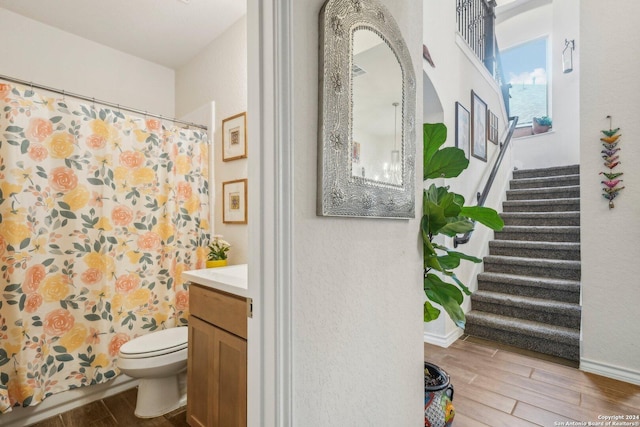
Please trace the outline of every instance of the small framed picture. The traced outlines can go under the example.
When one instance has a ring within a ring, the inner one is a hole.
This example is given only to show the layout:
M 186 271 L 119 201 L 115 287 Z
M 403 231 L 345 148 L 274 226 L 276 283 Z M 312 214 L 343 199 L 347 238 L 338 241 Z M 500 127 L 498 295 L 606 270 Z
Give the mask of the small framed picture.
M 470 115 L 469 111 L 458 102 L 456 102 L 456 131 L 455 138 L 456 147 L 463 150 L 467 159 L 469 159 L 470 153 L 470 143 L 469 145 L 470 137 Z
M 471 155 L 483 161 L 487 162 L 487 105 L 472 89 L 471 94 L 471 146 Z
M 247 224 L 247 178 L 238 180 L 223 182 L 223 201 L 222 205 L 223 209 L 223 223 L 232 224 Z
M 497 145 L 499 140 L 498 127 L 498 119 L 497 115 L 492 112 L 494 111 L 489 111 L 488 124 L 489 122 L 488 133 L 488 140 Z
M 222 121 L 222 161 L 228 161 L 245 158 L 247 157 L 247 135 L 246 112 L 241 113 L 227 118 Z

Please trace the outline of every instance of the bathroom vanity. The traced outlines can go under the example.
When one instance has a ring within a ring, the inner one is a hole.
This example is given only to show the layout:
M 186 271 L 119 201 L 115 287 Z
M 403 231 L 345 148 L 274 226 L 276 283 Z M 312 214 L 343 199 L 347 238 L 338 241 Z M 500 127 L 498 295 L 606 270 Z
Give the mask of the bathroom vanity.
M 190 313 L 189 321 L 187 387 L 187 421 L 191 427 L 245 427 L 247 423 L 247 354 L 248 320 L 252 314 L 252 304 L 246 293 L 246 265 L 190 271 L 182 274 L 191 282 L 189 289 Z

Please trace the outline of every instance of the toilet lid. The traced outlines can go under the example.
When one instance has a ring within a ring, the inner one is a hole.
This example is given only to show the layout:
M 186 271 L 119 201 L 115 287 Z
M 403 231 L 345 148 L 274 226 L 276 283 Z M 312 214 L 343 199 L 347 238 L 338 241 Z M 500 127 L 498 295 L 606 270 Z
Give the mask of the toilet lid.
M 168 329 L 157 331 L 138 337 L 127 342 L 120 347 L 120 355 L 124 357 L 135 358 L 151 357 L 174 352 L 183 349 L 187 347 L 188 331 L 188 327 L 177 327 Z

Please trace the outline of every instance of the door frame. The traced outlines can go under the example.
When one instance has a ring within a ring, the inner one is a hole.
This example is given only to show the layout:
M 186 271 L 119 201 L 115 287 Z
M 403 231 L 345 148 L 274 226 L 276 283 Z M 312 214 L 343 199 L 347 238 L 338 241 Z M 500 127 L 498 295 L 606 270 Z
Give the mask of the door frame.
M 248 426 L 289 427 L 293 425 L 292 384 L 292 308 L 291 304 L 293 273 L 293 128 L 293 29 L 292 14 L 293 0 L 247 0 L 248 92 L 248 135 L 255 135 L 249 138 L 248 203 L 249 209 L 248 234 L 249 292 L 254 302 L 253 317 L 249 323 L 248 354 Z

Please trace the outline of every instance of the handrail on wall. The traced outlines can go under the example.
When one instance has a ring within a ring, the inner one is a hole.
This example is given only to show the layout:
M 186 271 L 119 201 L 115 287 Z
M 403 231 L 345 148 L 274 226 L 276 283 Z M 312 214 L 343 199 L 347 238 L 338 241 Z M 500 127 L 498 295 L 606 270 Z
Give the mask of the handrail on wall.
M 494 181 L 511 140 L 518 121 L 518 116 L 514 116 L 509 118 L 510 123 L 504 142 L 500 144 L 500 150 L 497 158 L 482 192 L 483 193 L 478 192 L 477 197 L 478 201 L 477 206 L 484 206 L 490 190 Z M 454 238 L 454 248 L 461 244 L 465 244 L 471 239 L 472 231 L 466 232 L 462 237 L 456 236 Z

